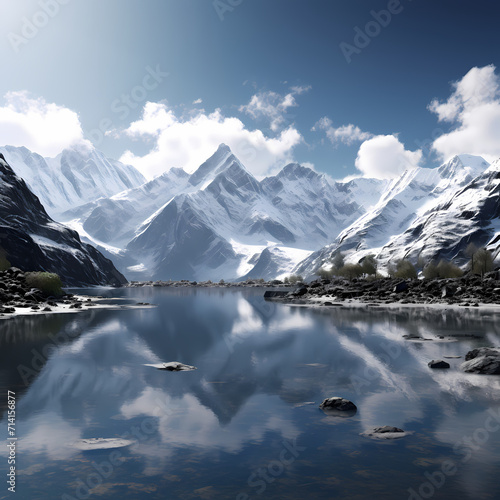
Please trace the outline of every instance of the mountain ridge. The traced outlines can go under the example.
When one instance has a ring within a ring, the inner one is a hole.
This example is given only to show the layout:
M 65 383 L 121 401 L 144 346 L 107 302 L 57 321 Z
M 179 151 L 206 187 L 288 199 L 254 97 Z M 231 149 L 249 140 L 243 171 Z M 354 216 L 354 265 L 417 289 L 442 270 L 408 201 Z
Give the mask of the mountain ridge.
M 46 271 L 58 274 L 66 286 L 99 285 L 121 285 L 127 282 L 124 276 L 115 269 L 113 263 L 100 254 L 95 248 L 82 242 L 77 232 L 52 220 L 46 212 L 38 197 L 31 192 L 25 181 L 15 174 L 0 152 L 0 245 L 11 265 L 25 271 Z

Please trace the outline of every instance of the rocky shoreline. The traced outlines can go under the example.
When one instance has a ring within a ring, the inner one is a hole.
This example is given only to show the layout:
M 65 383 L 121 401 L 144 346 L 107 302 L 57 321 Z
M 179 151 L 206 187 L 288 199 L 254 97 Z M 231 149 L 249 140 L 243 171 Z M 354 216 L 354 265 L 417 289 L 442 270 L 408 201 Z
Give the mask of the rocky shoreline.
M 226 282 L 222 280 L 218 282 L 213 282 L 209 280 L 200 282 L 187 280 L 178 280 L 174 281 L 170 280 L 166 281 L 132 281 L 124 286 L 133 288 L 146 287 L 164 287 L 177 288 L 181 287 L 220 288 L 234 288 L 249 287 L 272 288 L 277 287 L 281 288 L 285 287 L 290 288 L 290 287 L 295 288 L 295 284 L 284 283 L 280 280 L 273 280 L 269 281 L 259 280 L 250 280 L 238 282 Z
M 328 306 L 348 305 L 354 303 L 383 305 L 388 304 L 433 305 L 449 305 L 467 307 L 476 307 L 480 305 L 500 305 L 500 273 L 495 271 L 487 274 L 483 277 L 475 275 L 467 275 L 459 278 L 441 279 L 402 279 L 390 278 L 368 279 L 355 279 L 351 281 L 340 278 L 316 280 L 310 283 L 300 283 L 291 291 L 266 291 L 264 297 L 268 300 L 272 300 L 292 304 L 304 304 Z
M 30 287 L 26 281 L 26 273 L 17 268 L 13 267 L 4 271 L 0 271 L 0 318 L 6 318 L 22 314 L 31 314 L 69 312 L 75 312 L 92 308 L 107 308 L 120 306 L 117 304 L 110 304 L 109 300 L 102 297 L 93 297 L 77 295 L 66 293 L 60 297 L 48 296 L 39 289 Z M 150 306 L 150 304 L 144 303 L 140 303 L 136 306 Z

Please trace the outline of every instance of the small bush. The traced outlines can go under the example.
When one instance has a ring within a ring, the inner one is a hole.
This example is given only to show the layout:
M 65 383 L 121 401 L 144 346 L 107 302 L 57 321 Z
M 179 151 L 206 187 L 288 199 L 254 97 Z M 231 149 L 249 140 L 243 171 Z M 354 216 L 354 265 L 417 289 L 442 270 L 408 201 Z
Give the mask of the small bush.
M 332 254 L 331 259 L 332 264 L 333 262 L 333 269 L 337 271 L 344 267 L 345 263 L 343 254 L 341 252 L 337 251 Z
M 463 276 L 463 271 L 457 266 L 451 262 L 442 259 L 437 265 L 434 261 L 430 263 L 424 268 L 423 272 L 424 278 L 428 279 L 445 278 L 457 278 Z
M 339 268 L 338 274 L 350 280 L 359 277 L 363 275 L 363 267 L 359 264 L 345 264 L 340 270 Z
M 494 268 L 494 260 L 491 252 L 484 248 L 481 248 L 472 255 L 471 262 L 471 266 L 473 274 L 478 274 L 482 276 L 486 273 L 492 271 Z
M 398 261 L 396 264 L 395 272 L 392 268 L 390 271 L 390 275 L 392 273 L 394 278 L 413 279 L 417 278 L 417 272 L 413 264 L 408 260 L 404 259 Z
M 63 295 L 62 287 L 62 283 L 60 278 L 57 274 L 45 272 L 31 272 L 26 274 L 26 282 L 28 286 L 39 289 L 46 295 L 60 296 Z
M 4 249 L 0 247 L 0 271 L 4 271 L 10 268 L 11 267 L 11 263 L 9 262 L 7 258 L 7 254 L 5 250 Z
M 322 279 L 331 279 L 333 275 L 333 269 L 329 270 L 328 270 L 321 268 L 316 272 L 317 277 L 318 276 Z
M 300 275 L 292 275 L 288 277 L 290 285 L 291 284 L 295 284 L 303 281 L 303 277 Z
M 375 260 L 375 255 L 371 254 L 369 255 L 368 255 L 362 259 L 361 264 L 363 270 L 363 274 L 368 275 L 376 275 L 377 271 L 378 264 L 376 258 Z

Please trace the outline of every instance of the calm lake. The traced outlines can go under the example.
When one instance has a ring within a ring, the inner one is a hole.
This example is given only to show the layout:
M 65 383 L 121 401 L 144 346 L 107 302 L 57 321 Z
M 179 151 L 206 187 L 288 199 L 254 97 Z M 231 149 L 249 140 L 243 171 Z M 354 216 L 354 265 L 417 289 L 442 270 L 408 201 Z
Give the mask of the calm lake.
M 0 321 L 0 363 L 1 409 L 0 438 L 7 443 L 7 390 L 16 393 L 16 496 L 7 490 L 6 474 L 9 449 L 2 444 L 0 463 L 3 478 L 0 498 L 35 499 L 337 499 L 500 499 L 500 377 L 463 374 L 459 368 L 467 351 L 475 347 L 500 345 L 499 318 L 473 309 L 459 313 L 409 309 L 388 312 L 368 307 L 360 310 L 293 307 L 263 301 L 264 289 L 202 289 L 134 288 L 84 290 L 88 294 L 116 297 L 157 304 L 156 308 L 86 311 L 81 313 L 23 317 Z M 359 412 L 350 418 L 329 417 L 317 407 L 325 397 L 341 396 L 355 402 Z M 122 438 L 134 441 L 122 448 L 81 451 L 73 443 L 84 438 Z M 413 433 L 399 440 L 375 440 L 359 435 L 369 428 L 386 425 L 399 427 Z M 176 360 L 197 367 L 195 371 L 167 372 L 146 365 Z M 447 356 L 450 370 L 430 370 L 426 363 Z M 403 335 L 414 335 L 433 340 L 406 340 Z

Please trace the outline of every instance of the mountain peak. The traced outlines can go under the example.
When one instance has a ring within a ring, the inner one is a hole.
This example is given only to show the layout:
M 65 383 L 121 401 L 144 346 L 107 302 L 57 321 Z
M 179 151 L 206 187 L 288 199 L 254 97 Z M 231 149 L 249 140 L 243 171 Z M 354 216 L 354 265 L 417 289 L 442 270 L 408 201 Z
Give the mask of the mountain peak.
M 312 169 L 308 167 L 303 166 L 297 163 L 288 163 L 276 176 L 281 179 L 286 178 L 290 180 L 304 179 L 305 178 L 310 179 L 321 176 Z
M 232 153 L 232 151 L 230 147 L 224 143 L 220 143 L 218 147 L 217 152 L 227 152 Z
M 194 186 L 198 186 L 199 184 L 215 177 L 219 173 L 227 168 L 235 162 L 240 163 L 229 147 L 225 144 L 222 143 L 211 157 L 206 160 L 191 176 L 189 183 Z
M 477 176 L 483 172 L 489 167 L 489 163 L 480 156 L 468 154 L 462 154 L 454 156 L 437 169 L 442 177 L 448 177 L 456 175 L 459 170 L 466 168 L 470 169 L 473 176 Z

